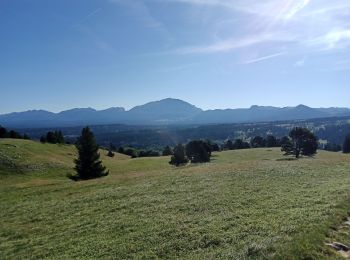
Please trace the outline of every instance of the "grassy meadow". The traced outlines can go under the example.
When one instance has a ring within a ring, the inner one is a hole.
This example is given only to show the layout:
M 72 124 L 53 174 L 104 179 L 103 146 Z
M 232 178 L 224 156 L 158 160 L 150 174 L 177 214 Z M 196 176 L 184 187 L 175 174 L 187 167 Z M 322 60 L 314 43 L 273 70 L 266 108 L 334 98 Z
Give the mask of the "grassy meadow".
M 0 259 L 29 259 L 48 258 L 55 259 L 82 258 L 128 259 L 133 258 L 236 259 L 259 258 L 294 259 L 307 258 L 311 259 L 342 258 L 324 244 L 335 238 L 350 242 L 349 230 L 345 229 L 340 235 L 336 231 L 350 211 L 350 156 L 339 153 L 320 152 L 313 158 L 302 158 L 298 160 L 287 160 L 278 149 L 255 149 L 215 153 L 210 163 L 176 168 L 168 164 L 169 157 L 131 159 L 118 153 L 113 159 L 106 156 L 106 151 L 101 151 L 103 162 L 111 172 L 109 176 L 94 180 L 75 182 L 65 177 L 70 173 L 74 173 L 75 146 L 43 144 L 31 141 L 2 139 L 0 146 Z

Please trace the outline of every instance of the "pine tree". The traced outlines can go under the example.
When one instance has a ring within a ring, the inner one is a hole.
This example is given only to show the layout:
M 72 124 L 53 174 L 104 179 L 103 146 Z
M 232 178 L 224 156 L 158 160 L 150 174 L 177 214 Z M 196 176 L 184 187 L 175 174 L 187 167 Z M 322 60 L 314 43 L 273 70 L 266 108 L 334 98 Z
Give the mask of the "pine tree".
M 75 169 L 77 173 L 76 179 L 89 179 L 96 178 L 109 175 L 109 173 L 103 165 L 100 159 L 100 155 L 98 152 L 99 147 L 96 143 L 94 135 L 90 129 L 87 127 L 82 130 L 81 136 L 78 139 L 76 143 L 76 147 L 78 151 L 78 157 L 75 161 Z

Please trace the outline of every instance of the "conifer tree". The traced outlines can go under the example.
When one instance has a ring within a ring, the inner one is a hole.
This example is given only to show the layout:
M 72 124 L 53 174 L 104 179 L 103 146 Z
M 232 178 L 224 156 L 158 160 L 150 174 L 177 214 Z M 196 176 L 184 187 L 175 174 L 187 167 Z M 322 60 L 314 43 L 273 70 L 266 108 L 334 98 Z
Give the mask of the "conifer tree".
M 103 165 L 100 159 L 100 155 L 98 152 L 99 147 L 96 143 L 94 135 L 90 129 L 87 127 L 82 130 L 81 136 L 78 139 L 76 143 L 76 147 L 78 151 L 78 157 L 75 161 L 75 169 L 77 173 L 76 179 L 89 179 L 96 178 L 109 175 L 109 173 Z

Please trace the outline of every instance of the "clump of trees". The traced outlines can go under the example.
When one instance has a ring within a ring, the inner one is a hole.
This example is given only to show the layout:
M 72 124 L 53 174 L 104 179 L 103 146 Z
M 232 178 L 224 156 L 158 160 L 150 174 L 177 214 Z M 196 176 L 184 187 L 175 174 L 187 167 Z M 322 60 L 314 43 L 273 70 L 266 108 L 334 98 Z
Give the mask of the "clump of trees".
M 76 143 L 76 147 L 78 151 L 78 157 L 75 161 L 75 169 L 77 174 L 73 176 L 68 176 L 74 180 L 84 180 L 107 176 L 110 172 L 102 165 L 102 161 L 100 159 L 100 155 L 98 152 L 99 148 L 97 144 L 93 133 L 88 126 L 82 130 L 81 134 Z
M 145 150 L 147 151 L 141 150 L 138 155 L 138 157 L 159 157 L 160 155 L 161 154 L 157 151 L 151 150 Z
M 254 148 L 258 148 L 265 147 L 266 145 L 266 141 L 263 137 L 259 136 L 255 136 L 251 141 L 251 147 Z
M 186 146 L 186 154 L 188 159 L 193 163 L 201 163 L 208 162 L 210 161 L 211 153 L 212 152 L 211 147 L 209 143 L 201 140 L 196 140 L 189 142 Z
M 188 159 L 186 155 L 185 145 L 179 144 L 174 148 L 173 157 L 172 155 L 171 160 L 169 163 L 172 165 L 178 166 L 182 165 L 187 164 L 189 160 Z
M 343 153 L 350 153 L 350 134 L 348 134 L 345 138 L 343 145 Z
M 162 154 L 164 156 L 170 156 L 174 154 L 174 153 L 171 147 L 170 146 L 166 146 L 163 151 Z
M 281 150 L 286 153 L 284 154 L 287 155 L 293 155 L 297 158 L 299 158 L 301 154 L 302 155 L 307 156 L 311 156 L 317 153 L 318 144 L 317 139 L 317 137 L 309 130 L 307 128 L 295 127 L 290 131 L 289 136 L 289 141 L 285 140 L 284 139 L 285 143 L 282 145 Z
M 248 149 L 250 148 L 250 144 L 248 142 L 244 141 L 241 139 L 236 139 L 234 142 L 231 140 L 226 141 L 224 145 L 224 149 L 231 150 Z
M 224 145 L 224 149 L 231 150 L 247 149 L 252 148 L 274 147 L 280 147 L 283 139 L 277 139 L 275 136 L 271 135 L 267 135 L 267 137 L 265 138 L 261 136 L 256 136 L 251 139 L 250 143 L 245 141 L 241 139 L 237 139 L 233 142 L 232 140 L 228 140 Z
M 186 146 L 179 144 L 174 148 L 173 154 L 169 163 L 173 165 L 178 166 L 186 164 L 190 161 L 192 163 L 201 163 L 210 162 L 211 155 L 213 150 L 218 148 L 213 144 L 207 140 L 208 141 L 198 140 L 193 140 L 186 144 Z
M 4 138 L 17 139 L 24 139 L 28 140 L 31 138 L 26 134 L 22 135 L 19 133 L 13 130 L 8 131 L 7 129 L 1 126 L 0 127 L 0 138 Z
M 121 147 L 118 149 L 118 153 L 124 154 L 129 156 L 133 158 L 144 157 L 156 157 L 160 156 L 160 153 L 158 151 L 150 149 L 148 150 L 139 150 L 135 148 L 131 147 Z
M 279 146 L 279 141 L 276 137 L 272 135 L 268 135 L 266 138 L 265 142 L 265 146 L 270 148 L 271 147 L 279 147 L 280 145 Z
M 47 135 L 42 135 L 40 139 L 40 142 L 43 143 L 60 144 L 64 144 L 65 142 L 65 141 L 64 137 L 61 131 L 50 131 L 45 134 Z
M 331 143 L 327 143 L 324 147 L 324 150 L 332 152 L 338 152 L 342 150 L 342 146 L 338 144 Z

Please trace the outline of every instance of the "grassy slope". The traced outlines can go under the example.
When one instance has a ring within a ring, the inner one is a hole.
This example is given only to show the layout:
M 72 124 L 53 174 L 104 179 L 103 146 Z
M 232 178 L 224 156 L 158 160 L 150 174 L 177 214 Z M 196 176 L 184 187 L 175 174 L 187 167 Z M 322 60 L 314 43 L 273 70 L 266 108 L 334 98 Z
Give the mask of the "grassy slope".
M 19 140 L 0 140 L 0 258 L 89 258 L 93 257 L 116 258 L 146 257 L 217 258 L 273 257 L 277 258 L 308 257 L 319 258 L 333 256 L 323 245 L 330 226 L 337 224 L 350 208 L 347 204 L 350 184 L 350 156 L 337 153 L 320 152 L 314 159 L 302 159 L 298 161 L 285 161 L 278 149 L 260 149 L 215 153 L 212 163 L 175 168 L 168 165 L 169 157 L 132 159 L 122 155 L 111 158 L 102 155 L 104 163 L 110 170 L 110 175 L 101 179 L 74 183 L 64 176 L 73 172 L 74 147 L 43 144 Z

